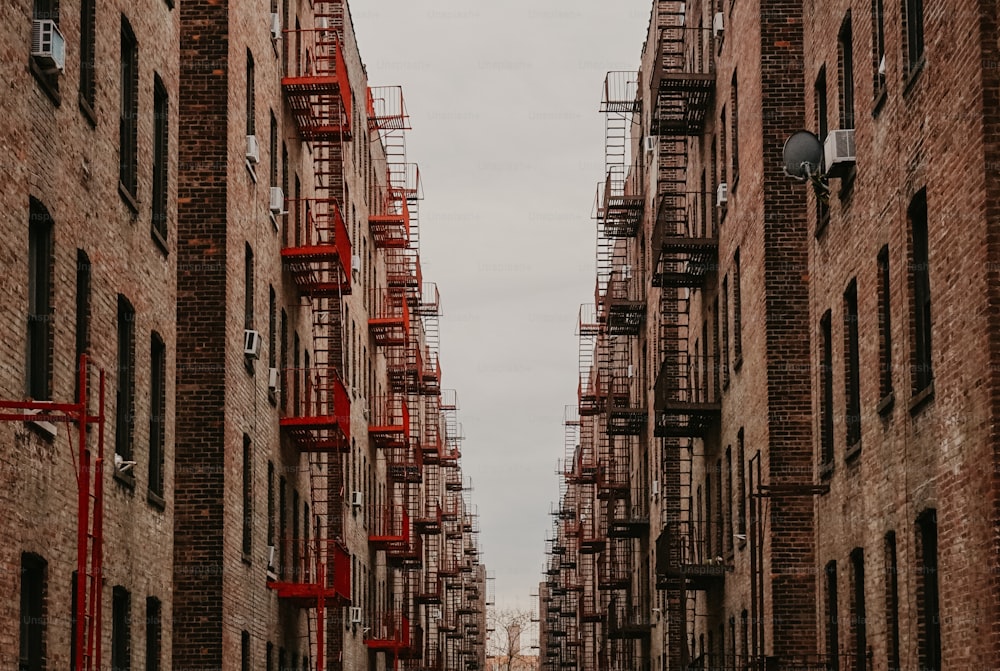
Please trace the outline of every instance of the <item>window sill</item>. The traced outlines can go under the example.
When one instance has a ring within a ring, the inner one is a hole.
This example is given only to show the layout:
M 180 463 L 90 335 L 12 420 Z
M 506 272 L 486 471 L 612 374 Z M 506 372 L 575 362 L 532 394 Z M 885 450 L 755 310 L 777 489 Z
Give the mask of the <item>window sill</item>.
M 90 103 L 86 99 L 82 93 L 79 93 L 78 100 L 79 108 L 84 117 L 93 130 L 97 127 L 97 118 L 96 113 Z
M 745 533 L 740 535 L 744 537 L 737 540 L 737 550 L 741 551 L 745 549 L 747 545 L 746 535 Z
M 884 396 L 877 406 L 876 410 L 878 414 L 884 417 L 891 411 L 894 406 L 895 397 L 894 396 L 894 392 L 891 391 Z
M 918 62 L 912 65 L 904 80 L 903 95 L 905 97 L 909 95 L 913 89 L 915 84 L 924 68 L 926 63 L 926 56 L 922 55 Z
M 136 483 L 134 474 L 128 471 L 123 472 L 114 466 L 113 475 L 114 480 L 124 487 L 131 491 L 134 491 Z
M 877 119 L 887 99 L 887 89 L 884 84 L 883 84 L 876 93 L 873 102 L 872 117 Z
M 268 395 L 268 400 L 272 407 L 277 407 L 277 403 L 278 399 L 277 395 L 274 390 L 269 388 Z
M 248 375 L 254 376 L 255 370 L 254 359 L 250 358 L 249 356 L 245 356 L 244 361 L 245 365 L 245 369 Z
M 35 58 L 30 57 L 29 64 L 29 70 L 39 84 L 43 91 L 56 108 L 61 106 L 61 97 L 58 87 L 58 75 L 48 74 L 39 66 Z
M 729 196 L 735 195 L 739 182 L 739 173 L 737 172 L 733 177 L 731 185 L 729 188 Z
M 834 464 L 831 460 L 830 462 L 821 463 L 819 469 L 819 475 L 820 479 L 825 480 L 830 479 L 834 471 Z
M 129 191 L 129 190 L 124 184 L 119 181 L 118 187 L 118 191 L 122 199 L 130 209 L 132 212 L 134 218 L 139 214 L 139 207 L 135 195 Z
M 241 560 L 246 566 L 251 567 L 252 563 L 251 554 L 245 550 L 241 550 Z
M 166 505 L 165 500 L 162 495 L 151 490 L 147 491 L 147 500 L 150 506 L 161 512 L 165 511 Z
M 47 421 L 38 421 L 26 419 L 25 424 L 32 432 L 49 442 L 53 442 L 58 434 L 58 427 L 54 423 Z M 26 410 L 26 413 L 31 412 Z
M 849 463 L 857 459 L 857 457 L 861 454 L 862 448 L 862 442 L 859 438 L 855 443 L 848 446 L 845 452 L 845 462 Z
M 169 250 L 165 236 L 154 226 L 151 226 L 151 237 L 158 248 L 166 258 L 169 254 Z
M 932 379 L 924 388 L 913 395 L 910 400 L 909 405 L 909 411 L 911 415 L 915 415 L 927 404 L 934 398 L 935 392 L 934 382 Z

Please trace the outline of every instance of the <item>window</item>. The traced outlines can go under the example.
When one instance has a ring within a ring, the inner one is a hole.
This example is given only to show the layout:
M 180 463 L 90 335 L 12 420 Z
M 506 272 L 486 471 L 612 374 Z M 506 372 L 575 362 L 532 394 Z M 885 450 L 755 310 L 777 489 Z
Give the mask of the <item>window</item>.
M 255 135 L 255 68 L 254 59 L 249 49 L 246 51 L 246 99 L 245 103 L 246 107 L 245 111 L 246 117 L 246 136 Z
M 134 210 L 137 197 L 137 148 L 138 84 L 139 80 L 138 67 L 138 47 L 136 38 L 127 19 L 123 14 L 121 18 L 120 91 L 120 133 L 119 137 L 120 159 L 119 173 L 120 189 L 130 207 Z
M 905 56 L 904 77 L 909 78 L 918 72 L 923 63 L 924 53 L 924 35 L 923 0 L 903 0 L 903 13 Z
M 859 353 L 858 313 L 856 280 L 852 280 L 849 285 L 844 295 L 845 365 L 846 442 L 848 450 L 860 444 L 861 436 L 861 419 Z
M 278 574 L 283 578 L 285 571 L 285 546 L 287 523 L 287 484 L 284 476 L 279 476 L 279 483 L 278 516 L 279 520 L 278 533 Z
M 891 531 L 885 535 L 884 543 L 885 581 L 885 603 L 887 630 L 887 641 L 886 645 L 887 665 L 889 671 L 900 671 L 899 599 L 898 588 L 898 570 L 895 533 Z
M 292 580 L 297 581 L 301 580 L 300 569 L 300 548 L 299 543 L 300 539 L 298 536 L 300 520 L 299 497 L 297 490 L 293 488 L 292 493 Z
M 742 363 L 742 321 L 741 317 L 742 313 L 741 302 L 741 264 L 740 249 L 737 248 L 734 255 L 733 296 L 733 308 L 734 312 L 733 316 L 734 324 L 733 328 L 734 346 L 734 366 L 738 369 Z
M 734 533 L 733 504 L 733 481 L 734 473 L 733 469 L 732 450 L 731 446 L 727 446 L 725 454 L 726 469 L 725 474 L 725 495 L 726 507 L 725 516 L 726 526 L 725 530 L 726 546 L 727 552 L 731 554 L 734 550 Z
M 940 671 L 942 658 L 941 653 L 940 624 L 938 581 L 937 532 L 936 511 L 931 509 L 921 514 L 917 521 L 917 610 L 919 666 L 926 671 Z
M 269 293 L 268 334 L 269 340 L 268 344 L 269 368 L 275 368 L 277 364 L 277 335 L 276 328 L 277 324 L 276 293 L 273 286 L 269 286 Z
M 826 652 L 829 659 L 834 661 L 833 670 L 837 669 L 839 631 L 837 577 L 836 561 L 830 561 L 825 567 L 826 588 L 825 592 L 826 606 L 826 620 L 825 624 Z
M 146 597 L 146 671 L 159 671 L 161 667 L 162 606 L 160 600 L 154 597 Z
M 275 484 L 274 480 L 275 474 L 274 463 L 268 460 L 267 485 L 267 545 L 273 547 L 275 544 L 275 526 L 274 522 L 275 510 Z
M 75 347 L 75 355 L 74 364 L 78 366 L 82 355 L 89 352 L 91 279 L 92 271 L 89 258 L 84 250 L 78 248 L 77 253 L 76 280 Z M 79 401 L 80 396 L 79 375 L 79 368 L 74 378 L 74 399 Z
M 241 632 L 241 671 L 250 671 L 251 667 L 250 652 L 250 636 L 249 632 L 245 630 Z
M 288 337 L 287 314 L 283 308 L 280 317 L 280 368 L 283 374 L 288 365 L 287 357 L 288 351 Z M 286 397 L 286 386 L 283 382 L 279 384 L 279 405 L 282 410 L 285 410 Z
M 865 586 L 864 559 L 864 552 L 862 548 L 855 548 L 850 555 L 852 570 L 852 610 L 850 624 L 853 635 L 853 656 L 860 664 L 867 656 Z
M 716 535 L 715 547 L 717 555 L 723 553 L 725 547 L 723 538 L 725 531 L 726 519 L 725 521 L 723 502 L 723 482 L 722 459 L 718 458 L 715 464 L 716 477 L 715 504 L 715 523 L 714 523 Z
M 21 560 L 19 659 L 19 671 L 40 671 L 44 668 L 45 652 L 45 640 L 47 565 L 42 557 L 29 553 L 22 553 Z
M 821 318 L 820 327 L 820 365 L 819 369 L 821 394 L 820 399 L 820 417 L 821 473 L 833 466 L 833 431 L 834 419 L 833 396 L 832 357 L 832 344 L 831 311 L 827 310 Z
M 739 118 L 738 95 L 738 83 L 737 72 L 734 71 L 731 82 L 731 95 L 730 99 L 731 117 L 731 147 L 732 177 L 733 187 L 738 182 L 739 176 Z
M 70 670 L 76 671 L 77 667 L 76 662 L 76 647 L 75 642 L 77 623 L 77 607 L 79 602 L 78 597 L 78 571 L 73 571 L 71 575 L 70 612 L 70 633 L 69 637 L 70 643 Z
M 162 500 L 164 492 L 164 472 L 166 413 L 166 347 L 159 334 L 153 332 L 151 336 L 151 352 L 150 375 L 151 380 L 149 442 L 149 492 Z
M 81 105 L 90 121 L 94 123 L 95 89 L 95 54 L 96 10 L 94 0 L 81 0 L 80 27 L 80 74 L 79 89 Z
M 269 176 L 270 180 L 269 184 L 273 187 L 278 185 L 278 124 L 274 112 L 270 111 L 270 134 L 269 151 L 270 171 Z
M 886 84 L 885 65 L 884 0 L 872 0 L 872 37 L 873 53 L 872 57 L 873 75 L 873 89 L 876 99 L 884 93 Z
M 747 498 L 745 475 L 745 457 L 744 430 L 741 426 L 737 434 L 738 450 L 737 459 L 738 457 L 737 472 L 738 481 L 737 486 L 737 531 L 743 541 L 745 541 L 747 530 L 746 502 Z
M 254 323 L 254 256 L 253 251 L 249 243 L 245 243 L 245 329 L 253 329 Z
M 33 198 L 30 202 L 28 252 L 28 304 L 27 327 L 26 378 L 27 395 L 34 400 L 50 400 L 52 341 L 52 329 L 53 223 L 46 208 Z
M 131 643 L 130 594 L 128 590 L 121 586 L 114 586 L 112 600 L 112 629 L 111 652 L 111 671 L 128 671 L 131 666 Z
M 272 642 L 268 641 L 266 645 L 265 671 L 274 671 L 274 647 Z
M 132 459 L 133 451 L 134 387 L 135 367 L 134 363 L 135 333 L 135 312 L 130 302 L 123 296 L 118 294 L 118 305 L 117 349 L 118 355 L 115 452 L 127 461 Z
M 705 519 L 704 535 L 706 556 L 714 556 L 715 550 L 713 543 L 715 537 L 713 525 L 715 519 L 713 511 L 713 507 L 714 499 L 712 495 L 712 477 L 709 471 L 705 476 L 704 491 Z
M 279 648 L 278 659 L 278 671 L 286 671 L 286 652 L 284 648 Z
M 168 168 L 169 146 L 168 135 L 169 113 L 168 94 L 160 78 L 157 75 L 154 79 L 154 125 L 152 187 L 152 234 L 162 245 L 166 245 L 168 230 Z
M 931 352 L 931 297 L 929 279 L 929 250 L 926 193 L 924 188 L 912 200 L 908 210 L 908 216 L 911 227 L 911 266 L 910 270 L 911 292 L 913 303 L 913 330 L 915 334 L 913 349 L 913 386 L 915 394 L 929 387 L 933 379 Z
M 730 380 L 730 356 L 729 333 L 729 302 L 728 275 L 726 275 L 722 282 L 720 325 L 722 343 L 721 347 L 722 351 L 722 384 L 724 388 L 728 387 Z
M 61 101 L 58 85 L 60 71 L 46 62 L 42 63 L 39 59 L 33 58 L 29 62 L 31 72 L 42 85 L 44 91 L 57 107 Z M 53 20 L 58 27 L 59 21 L 59 5 L 58 0 L 33 0 L 32 20 Z
M 852 23 L 850 10 L 849 9 L 840 29 L 838 40 L 838 52 L 840 107 L 840 129 L 851 129 L 855 127 L 854 106 L 853 52 Z
M 893 391 L 892 376 L 891 308 L 890 297 L 890 280 L 889 251 L 888 246 L 884 246 L 880 251 L 877 258 L 878 270 L 878 297 L 877 295 L 879 317 L 878 326 L 879 350 L 880 398 L 885 401 Z
M 252 549 L 253 513 L 252 488 L 252 439 L 244 433 L 243 441 L 242 485 L 243 513 L 242 538 L 242 552 L 248 556 Z
M 820 142 L 824 144 L 828 131 L 828 115 L 826 69 L 825 64 L 820 70 L 814 86 L 814 91 L 817 135 Z M 817 220 L 816 233 L 821 232 L 829 222 L 830 212 L 827 198 L 819 194 L 815 195 Z
M 725 105 L 722 106 L 720 117 L 719 131 L 720 139 L 719 146 L 721 155 L 720 160 L 720 183 L 727 183 L 728 162 L 727 155 L 727 118 Z

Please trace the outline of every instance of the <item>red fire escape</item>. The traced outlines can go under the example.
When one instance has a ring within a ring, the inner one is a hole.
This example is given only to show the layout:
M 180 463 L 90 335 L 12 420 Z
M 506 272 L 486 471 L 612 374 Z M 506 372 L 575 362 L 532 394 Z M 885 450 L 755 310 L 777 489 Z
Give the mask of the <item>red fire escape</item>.
M 77 385 L 79 400 L 75 402 L 63 402 L 24 400 L 0 400 L 0 421 L 14 422 L 77 425 L 77 450 L 71 456 L 76 467 L 77 493 L 77 539 L 76 570 L 79 578 L 75 585 L 72 639 L 71 643 L 75 662 L 74 671 L 96 671 L 101 669 L 102 630 L 103 522 L 104 505 L 103 478 L 105 408 L 105 374 L 102 369 L 99 374 L 99 389 L 96 414 L 92 414 L 88 396 L 89 381 L 87 354 L 82 354 L 79 360 Z M 97 429 L 96 454 L 92 452 L 88 439 L 89 433 L 95 424 Z
M 281 82 L 286 101 L 298 129 L 300 139 L 310 143 L 313 160 L 314 197 L 285 201 L 291 207 L 282 252 L 283 264 L 312 309 L 312 351 L 296 352 L 294 365 L 282 371 L 280 383 L 280 427 L 299 451 L 309 456 L 312 519 L 302 526 L 306 535 L 313 528 L 313 537 L 279 539 L 280 567 L 269 576 L 269 585 L 282 600 L 308 609 L 310 645 L 318 671 L 342 668 L 343 638 L 343 605 L 350 602 L 350 559 L 338 539 L 343 536 L 343 491 L 340 485 L 343 468 L 343 453 L 349 450 L 351 401 L 342 379 L 343 335 L 342 298 L 351 293 L 352 248 L 340 206 L 346 193 L 343 169 L 344 143 L 352 138 L 351 115 L 353 107 L 351 89 L 342 43 L 344 3 L 317 1 L 313 6 L 315 23 L 312 28 L 285 31 L 286 40 L 297 45 L 288 72 Z M 283 561 L 290 554 L 290 565 Z
M 682 626 L 671 627 L 667 634 L 671 667 L 690 663 L 695 593 L 719 583 L 728 567 L 706 536 L 705 529 L 690 509 L 692 468 L 690 448 L 693 440 L 704 436 L 718 420 L 720 410 L 718 368 L 702 339 L 691 343 L 690 295 L 715 273 L 717 246 L 714 183 L 703 183 L 691 190 L 687 174 L 689 137 L 701 136 L 715 92 L 714 42 L 710 31 L 687 27 L 685 2 L 659 2 L 656 58 L 650 84 L 652 134 L 658 136 L 656 146 L 658 170 L 655 219 L 651 239 L 653 284 L 662 288 L 658 332 L 660 362 L 654 390 L 655 434 L 663 439 L 663 504 L 667 522 L 657 540 L 657 588 L 666 590 L 667 617 Z

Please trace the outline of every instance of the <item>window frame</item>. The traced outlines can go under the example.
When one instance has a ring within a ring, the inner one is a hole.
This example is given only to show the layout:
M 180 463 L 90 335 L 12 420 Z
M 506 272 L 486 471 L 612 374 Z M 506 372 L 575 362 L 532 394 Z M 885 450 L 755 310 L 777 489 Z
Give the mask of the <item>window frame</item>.
M 933 389 L 932 308 L 932 297 L 929 272 L 929 229 L 926 187 L 913 196 L 907 211 L 910 233 L 910 260 L 911 320 L 914 341 L 912 347 L 912 390 L 915 398 Z
M 135 380 L 135 336 L 136 312 L 130 301 L 123 294 L 118 294 L 117 331 L 117 362 L 115 423 L 115 454 L 120 456 L 124 461 L 133 460 L 134 450 Z M 123 472 L 116 468 L 115 475 L 130 481 L 135 480 L 131 470 Z
M 21 573 L 20 586 L 18 667 L 19 671 L 43 671 L 45 667 L 46 653 L 46 640 L 48 563 L 42 556 L 31 552 L 21 552 Z
M 119 113 L 119 193 L 134 214 L 138 212 L 138 119 L 139 83 L 138 42 L 133 29 L 127 17 L 122 13 L 120 26 Z
M 111 650 L 110 662 L 112 671 L 128 671 L 131 667 L 131 594 L 124 586 L 116 585 L 112 591 L 112 617 Z
M 167 90 L 159 75 L 154 75 L 153 138 L 153 156 L 151 210 L 151 236 L 166 252 L 169 233 L 169 97 Z
M 54 223 L 47 209 L 37 200 L 31 198 L 28 231 L 28 299 L 26 349 L 25 388 L 27 396 L 35 400 L 51 400 L 54 335 L 52 325 L 54 314 L 53 296 L 54 288 Z
M 844 314 L 844 357 L 845 377 L 844 381 L 845 407 L 846 446 L 848 457 L 854 454 L 861 448 L 861 433 L 860 364 L 859 319 L 858 308 L 857 280 L 852 278 L 843 296 Z
M 150 339 L 150 401 L 148 488 L 151 502 L 162 508 L 165 494 L 165 468 L 167 393 L 166 394 L 167 350 L 166 345 L 159 333 L 152 331 Z

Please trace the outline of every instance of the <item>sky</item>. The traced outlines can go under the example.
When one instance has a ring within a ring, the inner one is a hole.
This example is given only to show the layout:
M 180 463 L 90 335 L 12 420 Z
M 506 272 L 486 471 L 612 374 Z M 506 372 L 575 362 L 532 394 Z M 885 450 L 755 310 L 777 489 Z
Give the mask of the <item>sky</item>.
M 357 0 L 350 4 L 359 47 L 371 86 L 401 85 L 413 128 L 406 137 L 407 160 L 419 163 L 425 198 L 420 204 L 421 261 L 425 280 L 437 282 L 441 295 L 441 364 L 443 388 L 457 390 L 465 439 L 462 452 L 463 473 L 472 480 L 471 502 L 478 507 L 483 562 L 496 577 L 497 608 L 533 608 L 542 571 L 546 536 L 552 529 L 551 507 L 558 498 L 557 461 L 563 457 L 563 407 L 576 403 L 577 359 L 576 323 L 579 304 L 594 302 L 596 228 L 591 216 L 596 188 L 604 169 L 604 120 L 598 109 L 606 71 L 637 69 L 652 5 L 651 0 Z

